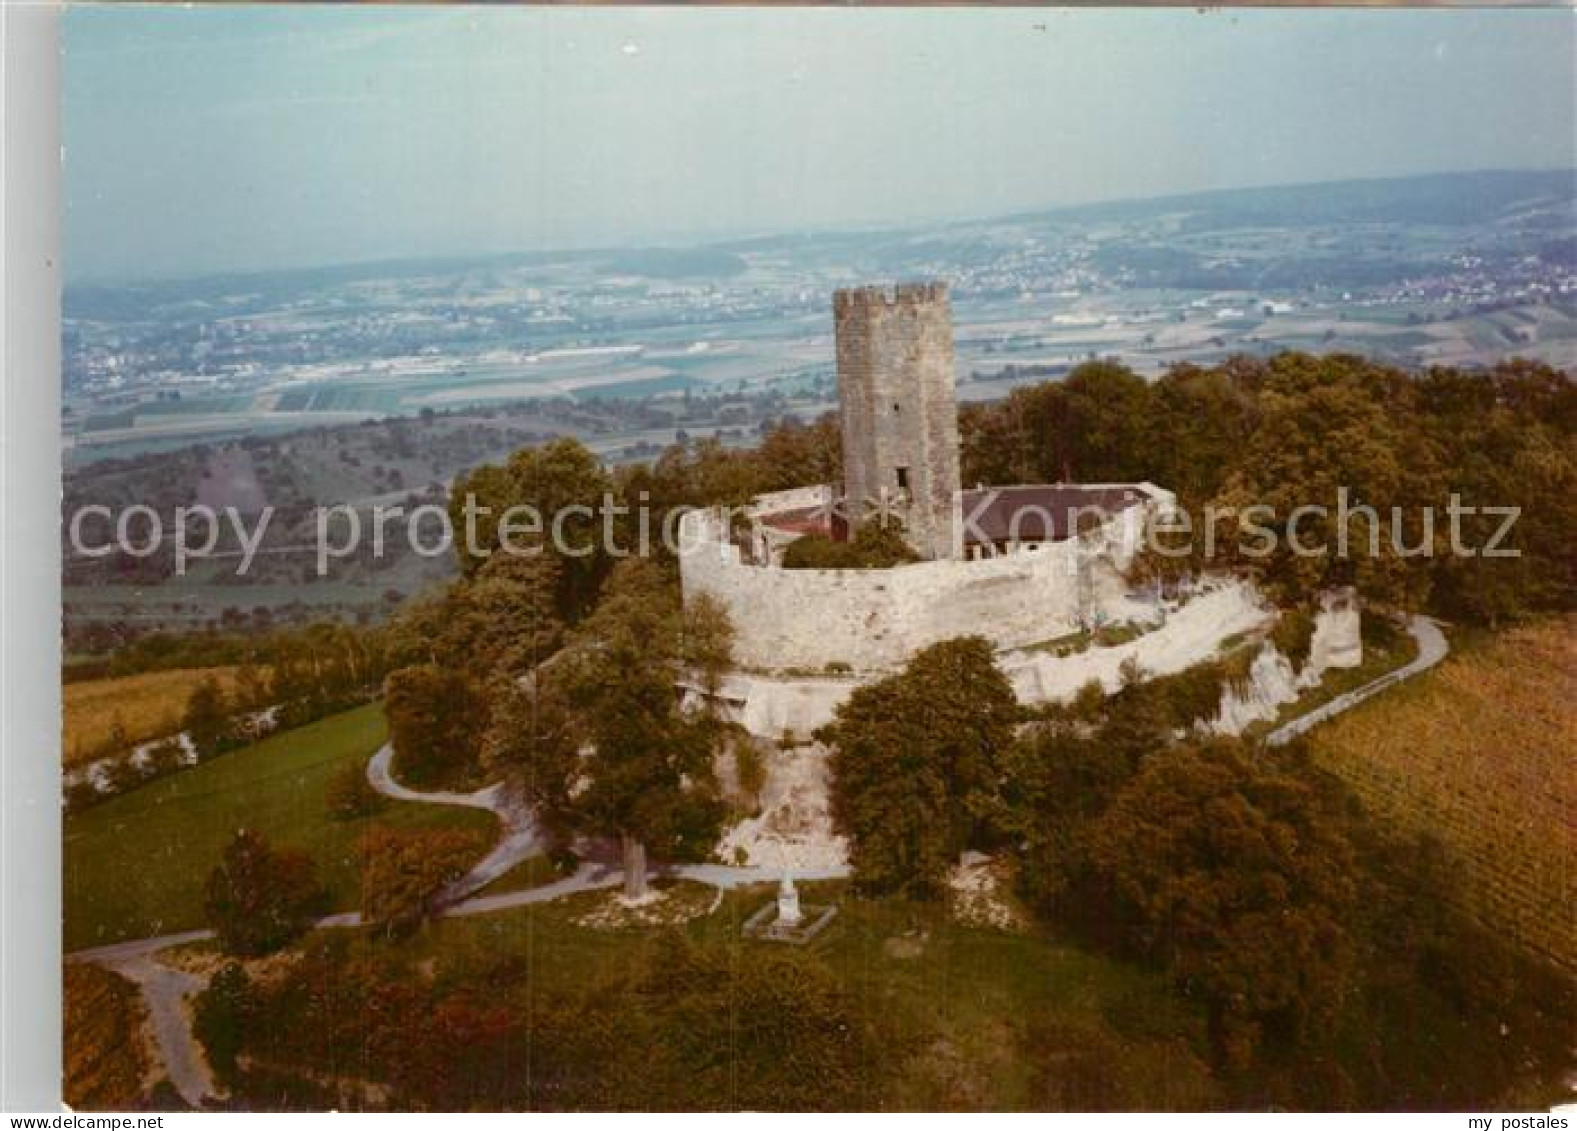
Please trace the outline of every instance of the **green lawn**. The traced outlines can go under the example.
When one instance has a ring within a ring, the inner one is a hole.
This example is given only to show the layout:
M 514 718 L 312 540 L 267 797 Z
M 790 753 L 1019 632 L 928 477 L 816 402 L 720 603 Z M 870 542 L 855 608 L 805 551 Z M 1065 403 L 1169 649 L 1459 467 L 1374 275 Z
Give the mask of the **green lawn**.
M 314 858 L 336 909 L 352 909 L 357 903 L 356 841 L 368 823 L 380 822 L 406 828 L 460 827 L 474 829 L 491 840 L 497 830 L 493 816 L 482 811 L 447 806 L 389 803 L 376 817 L 337 822 L 326 815 L 323 792 L 334 771 L 348 762 L 363 762 L 385 741 L 386 725 L 380 706 L 373 704 L 310 724 L 157 781 L 66 819 L 64 833 L 64 930 L 66 950 L 191 929 L 202 925 L 202 890 L 207 875 L 232 833 L 244 826 L 258 830 L 275 843 L 303 848 Z
M 806 904 L 838 903 L 839 916 L 809 948 L 871 1012 L 891 1019 L 902 1038 L 904 1068 L 880 1102 L 901 1108 L 968 1107 L 1036 1109 L 1027 1063 L 1016 1048 L 1024 1027 L 1036 1020 L 1114 1036 L 1125 1062 L 1116 1067 L 1142 1107 L 1188 1106 L 1208 1098 L 1211 1086 L 1202 1060 L 1203 1022 L 1158 976 L 1037 933 L 1015 934 L 956 925 L 939 906 L 857 898 L 841 883 L 801 884 Z M 389 942 L 367 939 L 370 948 L 393 947 L 415 961 L 433 959 L 439 979 L 486 965 L 484 959 L 513 954 L 526 962 L 535 988 L 548 992 L 572 990 L 638 967 L 663 933 L 661 929 L 604 930 L 580 927 L 573 920 L 606 895 L 587 894 L 486 915 L 440 920 L 411 938 Z M 743 921 L 776 894 L 773 884 L 728 893 L 718 910 L 681 927 L 690 936 L 735 947 L 782 946 L 741 937 Z

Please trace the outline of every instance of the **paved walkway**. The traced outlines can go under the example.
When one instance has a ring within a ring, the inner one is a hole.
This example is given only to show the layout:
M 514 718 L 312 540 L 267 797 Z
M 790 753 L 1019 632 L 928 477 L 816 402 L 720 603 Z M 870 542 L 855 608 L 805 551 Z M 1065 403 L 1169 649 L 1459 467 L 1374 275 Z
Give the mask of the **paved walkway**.
M 528 806 L 502 782 L 470 793 L 416 791 L 400 784 L 392 776 L 392 747 L 386 744 L 368 762 L 367 773 L 369 782 L 377 792 L 396 800 L 482 809 L 493 813 L 501 823 L 502 835 L 492 849 L 464 876 L 449 886 L 439 897 L 442 903 L 455 903 L 480 890 L 541 849 L 543 842 L 540 830 Z
M 609 889 L 623 884 L 622 869 L 585 863 L 573 875 L 533 888 L 479 897 L 472 895 L 542 848 L 540 831 L 528 808 L 499 784 L 470 793 L 415 791 L 396 782 L 390 770 L 393 749 L 385 745 L 368 763 L 368 780 L 380 794 L 406 802 L 454 805 L 488 810 L 498 816 L 503 834 L 490 852 L 447 891 L 442 916 L 471 916 L 551 901 L 581 892 Z M 98 963 L 137 983 L 147 1004 L 159 1055 L 174 1087 L 186 1103 L 197 1109 L 217 1094 L 203 1051 L 192 1034 L 185 1001 L 207 984 L 200 977 L 160 963 L 155 956 L 165 949 L 215 937 L 212 930 L 197 930 L 94 947 L 71 954 L 69 960 Z M 782 875 L 775 869 L 704 864 L 656 866 L 654 876 L 680 878 L 716 886 L 720 892 L 755 883 L 775 883 Z M 327 916 L 314 924 L 315 929 L 354 928 L 362 923 L 358 910 Z M 846 866 L 794 872 L 797 880 L 846 878 L 851 870 Z
M 1418 645 L 1418 655 L 1407 664 L 1362 686 L 1337 697 L 1269 733 L 1265 740 L 1268 745 L 1282 745 L 1303 734 L 1314 727 L 1356 706 L 1384 690 L 1435 666 L 1449 653 L 1449 645 L 1437 622 L 1427 616 L 1415 615 L 1410 619 L 1408 628 Z
M 138 985 L 146 1005 L 157 1051 L 172 1085 L 187 1105 L 198 1109 L 217 1092 L 205 1055 L 192 1033 L 186 1005 L 188 997 L 204 988 L 206 981 L 197 975 L 162 964 L 154 957 L 159 950 L 212 937 L 213 931 L 203 930 L 131 941 L 85 950 L 70 956 L 73 960 L 93 962 L 125 977 Z
M 571 876 L 532 889 L 467 898 L 542 848 L 541 833 L 527 806 L 500 783 L 471 793 L 412 791 L 391 776 L 392 747 L 384 746 L 368 762 L 367 779 L 380 794 L 405 802 L 452 805 L 488 810 L 498 816 L 503 834 L 490 852 L 448 890 L 443 916 L 471 916 L 551 901 L 577 893 L 618 887 L 623 879 L 621 869 L 585 863 Z M 146 1002 L 160 1056 L 172 1083 L 185 1102 L 198 1109 L 216 1093 L 212 1074 L 191 1029 L 185 1000 L 205 986 L 203 978 L 159 963 L 154 956 L 164 949 L 214 937 L 212 930 L 199 930 L 122 942 L 75 952 L 68 959 L 97 963 L 121 974 L 139 985 Z M 1408 624 L 1420 652 L 1409 664 L 1339 697 L 1269 733 L 1267 743 L 1280 745 L 1388 688 L 1439 664 L 1450 648 L 1436 621 L 1416 615 Z M 744 885 L 775 882 L 782 877 L 778 869 L 707 864 L 655 867 L 654 875 L 686 879 L 715 886 L 721 893 Z M 800 881 L 842 879 L 852 874 L 847 864 L 794 872 Z M 319 930 L 360 926 L 360 912 L 351 911 L 325 917 L 314 924 Z

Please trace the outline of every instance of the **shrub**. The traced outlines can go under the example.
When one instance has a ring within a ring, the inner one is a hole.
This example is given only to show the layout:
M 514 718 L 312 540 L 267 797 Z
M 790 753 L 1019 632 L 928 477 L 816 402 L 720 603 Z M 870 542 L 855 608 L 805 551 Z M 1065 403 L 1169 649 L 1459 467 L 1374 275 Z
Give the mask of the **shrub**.
M 425 663 L 397 670 L 387 677 L 385 705 L 396 774 L 403 783 L 416 787 L 454 786 L 463 783 L 477 768 L 488 719 L 488 701 L 465 675 Z
M 654 950 L 632 987 L 649 1026 L 640 1042 L 629 1041 L 634 1073 L 611 1071 L 607 1083 L 617 1089 L 618 1103 L 657 1109 L 788 1110 L 798 1111 L 853 1110 L 868 1106 L 897 1058 L 892 1036 L 879 1028 L 880 1013 L 843 986 L 827 966 L 806 953 L 773 947 L 698 945 L 676 935 Z M 637 1049 L 662 1050 L 654 1056 Z
M 181 726 L 197 750 L 199 758 L 206 759 L 220 752 L 225 742 L 229 725 L 229 714 L 225 696 L 217 680 L 210 677 L 198 684 L 189 695 Z
M 361 867 L 361 901 L 364 921 L 394 933 L 412 929 L 437 910 L 439 897 L 449 885 L 463 876 L 482 850 L 482 842 L 474 833 L 451 830 L 400 830 L 376 826 L 363 836 L 358 851 Z
M 840 542 L 820 533 L 806 534 L 785 547 L 781 564 L 785 568 L 826 569 L 872 569 L 889 568 L 919 560 L 918 556 L 904 538 L 901 524 L 893 517 L 884 522 L 877 516 L 860 525 L 851 540 Z
M 177 771 L 186 765 L 186 750 L 178 739 L 171 738 L 162 741 L 149 748 L 145 754 L 146 761 L 152 776 L 160 776 Z
M 117 757 L 106 763 L 105 774 L 108 795 L 118 795 L 136 788 L 148 781 L 152 775 L 150 767 L 129 754 Z
M 1314 617 L 1307 608 L 1299 606 L 1282 610 L 1270 634 L 1271 643 L 1292 663 L 1294 670 L 1300 669 L 1308 661 L 1314 630 Z
M 194 1001 L 193 1032 L 203 1046 L 209 1063 L 220 1081 L 233 1085 L 237 1074 L 237 1059 L 247 1028 L 251 982 L 244 968 L 236 962 L 230 962 L 218 971 Z
M 349 820 L 369 816 L 379 811 L 383 805 L 383 798 L 373 789 L 361 762 L 354 762 L 341 768 L 328 783 L 325 792 L 325 807 L 330 816 L 337 820 Z
M 106 799 L 108 795 L 100 791 L 91 780 L 85 778 L 66 786 L 64 793 L 65 811 L 69 814 L 79 813 Z

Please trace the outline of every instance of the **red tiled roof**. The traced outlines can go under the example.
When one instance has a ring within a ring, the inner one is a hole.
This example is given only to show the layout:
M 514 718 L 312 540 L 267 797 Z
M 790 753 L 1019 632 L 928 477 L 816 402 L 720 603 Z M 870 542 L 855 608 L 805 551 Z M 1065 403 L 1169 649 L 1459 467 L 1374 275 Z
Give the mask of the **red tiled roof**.
M 1088 486 L 1073 484 L 973 488 L 960 493 L 965 545 L 992 544 L 1013 541 L 1029 542 L 1060 541 L 1069 537 L 1083 514 L 1098 519 L 1109 518 L 1146 499 L 1145 492 L 1136 486 Z M 831 533 L 834 523 L 829 507 L 816 505 L 759 515 L 762 524 L 787 533 Z
M 1060 484 L 971 489 L 962 492 L 962 518 L 966 545 L 989 544 L 1012 541 L 1061 541 L 1074 533 L 1082 513 L 1098 519 L 1109 518 L 1144 500 L 1146 493 L 1134 486 L 1089 486 Z

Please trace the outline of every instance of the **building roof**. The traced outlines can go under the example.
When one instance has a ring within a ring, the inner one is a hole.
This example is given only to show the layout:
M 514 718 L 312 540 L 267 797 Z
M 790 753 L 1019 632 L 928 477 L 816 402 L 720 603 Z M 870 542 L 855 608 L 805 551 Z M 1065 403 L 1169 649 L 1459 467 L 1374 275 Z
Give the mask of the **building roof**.
M 1141 485 L 1098 485 L 1058 484 L 979 488 L 961 491 L 961 517 L 965 545 L 1058 541 L 1068 538 L 1082 522 L 1087 528 L 1090 518 L 1103 521 L 1145 500 L 1147 493 Z M 818 533 L 829 534 L 841 524 L 835 523 L 832 506 L 819 504 L 760 514 L 759 521 L 773 529 L 796 534 Z
M 1135 485 L 1095 485 L 1057 484 L 980 488 L 963 491 L 961 517 L 965 545 L 1065 540 L 1082 525 L 1087 529 L 1092 520 L 1103 521 L 1146 499 L 1146 491 Z

